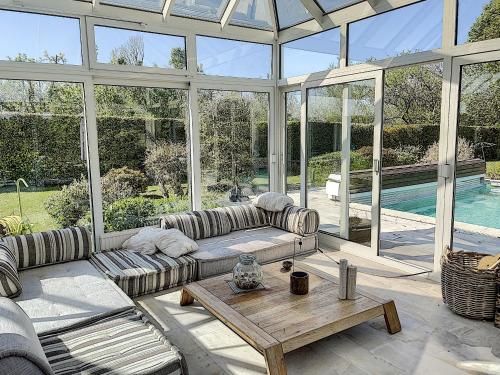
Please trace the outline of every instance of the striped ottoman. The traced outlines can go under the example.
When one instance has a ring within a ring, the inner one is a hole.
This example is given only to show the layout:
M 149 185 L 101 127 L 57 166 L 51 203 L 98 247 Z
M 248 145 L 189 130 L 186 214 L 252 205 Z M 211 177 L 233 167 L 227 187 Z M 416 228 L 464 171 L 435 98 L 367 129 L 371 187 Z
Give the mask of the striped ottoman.
M 92 264 L 104 273 L 111 279 L 131 298 L 160 291 L 191 282 L 196 280 L 197 270 L 197 264 L 196 260 L 189 256 L 184 256 L 177 258 L 171 258 L 160 252 L 150 255 L 144 255 L 140 253 L 124 250 L 110 250 L 93 254 L 90 260 Z

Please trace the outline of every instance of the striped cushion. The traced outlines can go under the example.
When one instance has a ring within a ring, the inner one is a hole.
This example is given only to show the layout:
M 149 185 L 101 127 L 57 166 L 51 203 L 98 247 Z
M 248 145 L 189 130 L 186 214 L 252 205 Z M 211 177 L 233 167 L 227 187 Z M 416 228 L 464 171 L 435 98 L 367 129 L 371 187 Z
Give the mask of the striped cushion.
M 252 204 L 243 204 L 241 205 L 229 206 L 218 209 L 227 215 L 231 226 L 232 231 L 247 229 L 269 225 L 269 218 L 267 212 L 261 208 L 258 208 Z
M 189 256 L 184 256 L 177 258 L 172 258 L 160 252 L 150 255 L 146 255 L 136 252 L 125 250 L 112 250 L 95 253 L 92 258 L 91 262 L 117 284 L 126 294 L 132 298 L 142 295 L 152 293 L 190 282 L 195 280 L 197 273 L 197 264 L 195 260 Z
M 10 248 L 4 243 L 0 242 L 0 296 L 5 297 L 13 298 L 18 296 L 22 291 L 22 287 L 20 282 L 16 264 L 16 260 Z
M 187 367 L 183 358 L 177 348 L 171 345 L 168 341 L 139 310 L 129 310 L 112 316 L 95 321 L 90 324 L 64 332 L 52 334 L 40 337 L 40 342 L 48 360 L 55 374 L 169 374 L 174 372 L 184 374 Z
M 74 227 L 62 229 L 4 238 L 4 240 L 9 246 L 12 249 L 17 262 L 17 268 L 20 270 L 45 265 L 80 259 L 88 259 L 92 253 L 91 234 L 87 229 L 82 227 Z
M 187 236 L 194 240 L 218 236 L 228 234 L 232 229 L 226 214 L 225 215 L 216 209 L 214 210 L 209 210 L 193 211 L 184 213 L 168 215 L 161 218 L 161 228 L 165 229 L 176 228 L 183 232 Z
M 270 220 L 271 225 L 293 233 L 303 235 L 315 233 L 318 229 L 320 220 L 318 212 L 315 210 L 289 205 L 283 211 L 271 213 Z

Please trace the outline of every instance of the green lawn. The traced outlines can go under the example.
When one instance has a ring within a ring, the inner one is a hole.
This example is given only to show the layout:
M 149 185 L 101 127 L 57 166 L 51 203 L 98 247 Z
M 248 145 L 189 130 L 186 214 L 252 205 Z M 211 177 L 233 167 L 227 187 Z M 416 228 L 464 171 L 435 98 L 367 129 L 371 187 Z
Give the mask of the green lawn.
M 487 177 L 492 179 L 499 180 L 500 180 L 500 161 L 490 161 L 486 163 L 486 173 Z
M 21 199 L 24 216 L 33 226 L 33 231 L 44 231 L 44 230 L 57 228 L 57 225 L 48 214 L 44 207 L 44 203 L 47 198 L 55 193 L 59 189 L 56 187 L 49 188 L 25 188 L 21 190 Z M 3 217 L 13 215 L 19 215 L 18 199 L 15 187 L 9 187 L 5 188 L 0 188 L 0 218 Z

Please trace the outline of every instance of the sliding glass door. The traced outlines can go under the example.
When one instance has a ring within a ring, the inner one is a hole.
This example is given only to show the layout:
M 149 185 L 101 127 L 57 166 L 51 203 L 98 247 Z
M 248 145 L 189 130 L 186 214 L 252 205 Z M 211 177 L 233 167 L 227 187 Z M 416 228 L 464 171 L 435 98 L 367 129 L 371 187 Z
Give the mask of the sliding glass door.
M 379 191 L 381 111 L 381 96 L 382 74 L 378 73 L 358 75 L 338 79 L 326 80 L 318 85 L 304 88 L 307 98 L 306 135 L 305 139 L 306 157 L 306 206 L 317 210 L 321 218 L 320 230 L 325 233 L 351 241 L 372 249 L 375 255 L 378 248 L 378 240 L 379 194 L 373 194 Z

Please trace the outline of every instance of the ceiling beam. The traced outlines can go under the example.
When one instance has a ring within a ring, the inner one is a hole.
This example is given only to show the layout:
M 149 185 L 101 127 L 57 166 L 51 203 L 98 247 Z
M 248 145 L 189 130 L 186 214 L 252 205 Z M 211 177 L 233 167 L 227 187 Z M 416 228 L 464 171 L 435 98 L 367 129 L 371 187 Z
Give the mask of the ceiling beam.
M 165 0 L 165 3 L 162 11 L 163 19 L 164 21 L 169 17 L 175 0 Z
M 99 6 L 100 0 L 92 0 L 92 7 L 94 10 L 98 8 Z
M 228 25 L 230 20 L 231 20 L 232 16 L 236 9 L 239 3 L 239 0 L 230 0 L 221 18 L 221 28 L 223 29 Z
M 374 10 L 378 4 L 381 1 L 377 0 L 367 0 L 367 2 Z
M 275 4 L 274 0 L 268 0 L 269 10 L 270 10 L 271 26 L 276 40 L 278 37 L 278 30 L 277 17 L 277 13 L 275 8 Z
M 309 13 L 311 14 L 321 27 L 323 24 L 323 18 L 324 14 L 322 9 L 319 6 L 314 0 L 300 0 Z

